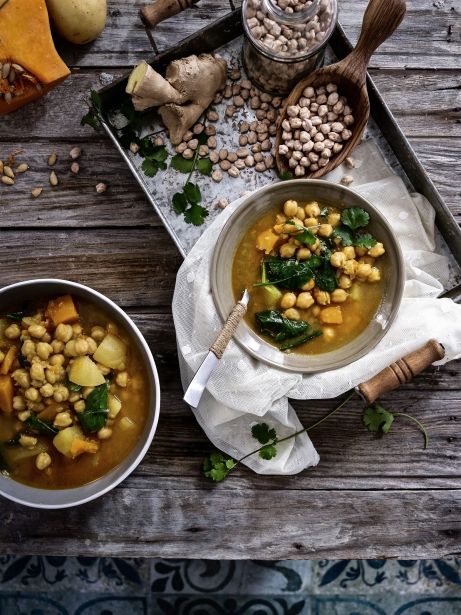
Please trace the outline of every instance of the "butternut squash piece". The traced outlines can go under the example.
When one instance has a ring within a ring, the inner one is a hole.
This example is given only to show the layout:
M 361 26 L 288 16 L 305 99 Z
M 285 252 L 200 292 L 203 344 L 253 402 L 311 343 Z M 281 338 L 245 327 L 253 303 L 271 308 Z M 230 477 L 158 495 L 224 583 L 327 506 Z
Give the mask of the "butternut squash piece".
M 0 375 L 0 408 L 3 412 L 7 413 L 11 413 L 13 410 L 13 401 L 14 391 L 13 382 L 11 376 L 7 375 Z
M 10 64 L 7 77 L 4 72 L 0 77 L 0 116 L 11 112 L 34 100 L 39 98 L 67 77 L 71 73 L 57 53 L 52 39 L 47 9 L 44 0 L 9 0 L 0 4 L 0 60 L 6 73 L 5 65 Z M 13 70 L 14 79 L 11 79 L 11 70 Z M 20 68 L 13 68 L 13 64 Z
M 12 367 L 17 354 L 17 350 L 16 346 L 10 346 L 4 358 L 0 368 L 0 374 L 4 375 L 8 374 Z
M 340 306 L 332 306 L 326 308 L 321 311 L 320 315 L 320 319 L 322 323 L 329 324 L 342 324 L 343 320 Z
M 73 459 L 84 453 L 90 453 L 94 454 L 99 450 L 99 446 L 97 442 L 93 441 L 76 438 L 72 441 L 70 449 L 70 454 Z
M 258 236 L 256 242 L 256 248 L 261 251 L 264 251 L 267 255 L 272 251 L 279 240 L 279 236 L 270 228 L 261 232 Z
M 51 300 L 48 304 L 46 311 L 46 316 L 51 319 L 53 326 L 56 327 L 62 323 L 68 324 L 78 320 L 79 316 L 72 298 L 70 295 L 65 295 Z

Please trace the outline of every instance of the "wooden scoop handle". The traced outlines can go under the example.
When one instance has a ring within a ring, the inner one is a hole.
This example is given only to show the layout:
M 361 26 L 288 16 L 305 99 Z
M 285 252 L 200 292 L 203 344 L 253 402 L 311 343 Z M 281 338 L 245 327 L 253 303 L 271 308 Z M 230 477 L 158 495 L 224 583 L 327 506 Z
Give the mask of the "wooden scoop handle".
M 200 0 L 157 0 L 156 2 L 143 6 L 140 10 L 140 16 L 143 22 L 149 27 L 153 27 L 163 20 L 175 15 L 196 3 Z
M 406 11 L 406 7 L 405 0 L 370 0 L 364 15 L 361 32 L 356 46 L 353 52 L 346 58 L 345 62 L 354 81 L 358 80 L 359 74 L 363 76 L 365 82 L 367 67 L 370 59 L 375 50 L 388 38 L 392 35 L 403 19 Z
M 397 388 L 402 384 L 409 382 L 413 377 L 421 372 L 434 362 L 442 359 L 445 355 L 445 351 L 442 345 L 435 340 L 429 340 L 425 345 L 388 366 L 372 378 L 358 386 L 359 392 L 367 403 L 372 403 L 383 394 Z

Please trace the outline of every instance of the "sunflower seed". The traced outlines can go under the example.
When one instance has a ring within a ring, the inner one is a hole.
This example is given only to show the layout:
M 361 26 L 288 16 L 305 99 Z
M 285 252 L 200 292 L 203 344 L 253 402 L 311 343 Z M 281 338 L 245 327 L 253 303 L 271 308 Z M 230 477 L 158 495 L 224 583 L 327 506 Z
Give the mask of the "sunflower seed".
M 58 178 L 54 170 L 50 173 L 49 180 L 50 184 L 53 186 L 57 186 L 59 182 Z
M 1 182 L 6 185 L 12 185 L 15 183 L 14 179 L 11 178 L 5 175 L 1 177 Z
M 42 187 L 36 187 L 31 190 L 31 193 L 34 198 L 37 198 L 42 193 L 43 189 Z
M 3 169 L 3 173 L 8 177 L 14 179 L 15 176 L 13 171 L 10 166 L 6 166 L 6 164 Z
M 17 174 L 18 173 L 23 173 L 29 169 L 29 165 L 26 163 L 20 163 L 16 169 Z
M 47 162 L 49 166 L 54 166 L 57 160 L 57 154 L 54 152 L 48 156 L 48 158 Z
M 2 69 L 2 78 L 7 79 L 9 75 L 11 66 L 12 65 L 8 62 L 7 62 L 3 64 Z

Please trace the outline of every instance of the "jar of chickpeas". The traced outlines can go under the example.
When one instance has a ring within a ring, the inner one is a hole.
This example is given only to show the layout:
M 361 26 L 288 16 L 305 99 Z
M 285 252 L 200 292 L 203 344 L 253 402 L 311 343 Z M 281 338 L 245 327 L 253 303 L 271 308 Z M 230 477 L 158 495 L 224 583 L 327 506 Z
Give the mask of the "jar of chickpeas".
M 273 94 L 287 94 L 299 79 L 314 70 L 322 64 L 327 43 L 336 25 L 338 12 L 337 0 L 244 0 L 242 7 L 242 18 L 244 29 L 243 62 L 248 76 L 259 88 Z

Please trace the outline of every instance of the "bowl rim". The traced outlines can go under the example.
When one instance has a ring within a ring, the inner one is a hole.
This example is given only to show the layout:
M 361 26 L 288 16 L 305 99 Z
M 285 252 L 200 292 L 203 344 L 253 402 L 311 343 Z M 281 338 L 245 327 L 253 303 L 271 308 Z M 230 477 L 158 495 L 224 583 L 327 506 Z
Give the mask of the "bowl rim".
M 93 481 L 77 487 L 62 489 L 43 489 L 35 487 L 10 479 L 21 490 L 25 492 L 25 496 L 17 496 L 5 492 L 0 482 L 0 495 L 18 504 L 37 509 L 61 509 L 79 506 L 101 497 L 116 487 L 132 473 L 144 458 L 153 440 L 158 424 L 160 412 L 161 391 L 158 373 L 155 361 L 151 351 L 140 330 L 131 318 L 113 301 L 98 291 L 83 284 L 62 278 L 38 278 L 17 282 L 0 288 L 0 300 L 3 293 L 19 288 L 41 284 L 58 284 L 63 283 L 96 297 L 119 315 L 121 319 L 143 348 L 148 361 L 147 369 L 152 373 L 154 387 L 153 416 L 144 444 L 130 464 L 120 475 L 116 475 L 118 466 L 113 467 L 107 472 Z M 37 495 L 46 492 L 69 494 L 69 502 L 61 503 L 35 503 L 27 500 L 27 493 L 33 493 Z M 87 485 L 94 484 L 106 477 L 113 472 L 114 477 L 109 484 L 85 497 L 78 497 L 78 491 Z M 72 495 L 76 496 L 73 500 Z
M 210 284 L 214 305 L 222 321 L 225 322 L 229 315 L 224 308 L 222 300 L 216 290 L 218 281 L 218 267 L 220 252 L 220 248 L 223 239 L 237 220 L 242 210 L 250 206 L 250 202 L 263 195 L 287 185 L 321 187 L 327 184 L 331 187 L 341 191 L 356 201 L 361 201 L 369 207 L 378 223 L 383 226 L 391 237 L 394 245 L 397 264 L 397 271 L 403 274 L 396 279 L 396 292 L 392 308 L 384 329 L 371 343 L 366 344 L 354 354 L 353 358 L 338 360 L 328 367 L 310 368 L 284 364 L 260 354 L 243 341 L 240 337 L 238 328 L 233 339 L 246 353 L 261 362 L 286 372 L 294 372 L 308 375 L 334 370 L 353 363 L 373 350 L 382 340 L 390 329 L 399 311 L 403 295 L 405 282 L 405 263 L 401 247 L 396 235 L 383 214 L 366 198 L 351 188 L 323 179 L 292 179 L 266 185 L 249 194 L 235 207 L 226 220 L 217 237 L 210 263 Z M 249 329 L 264 344 L 277 350 L 274 346 L 270 345 L 264 338 L 252 330 L 244 321 L 243 326 Z M 285 356 L 282 352 L 278 350 L 278 354 Z M 322 356 L 326 352 L 315 356 Z

